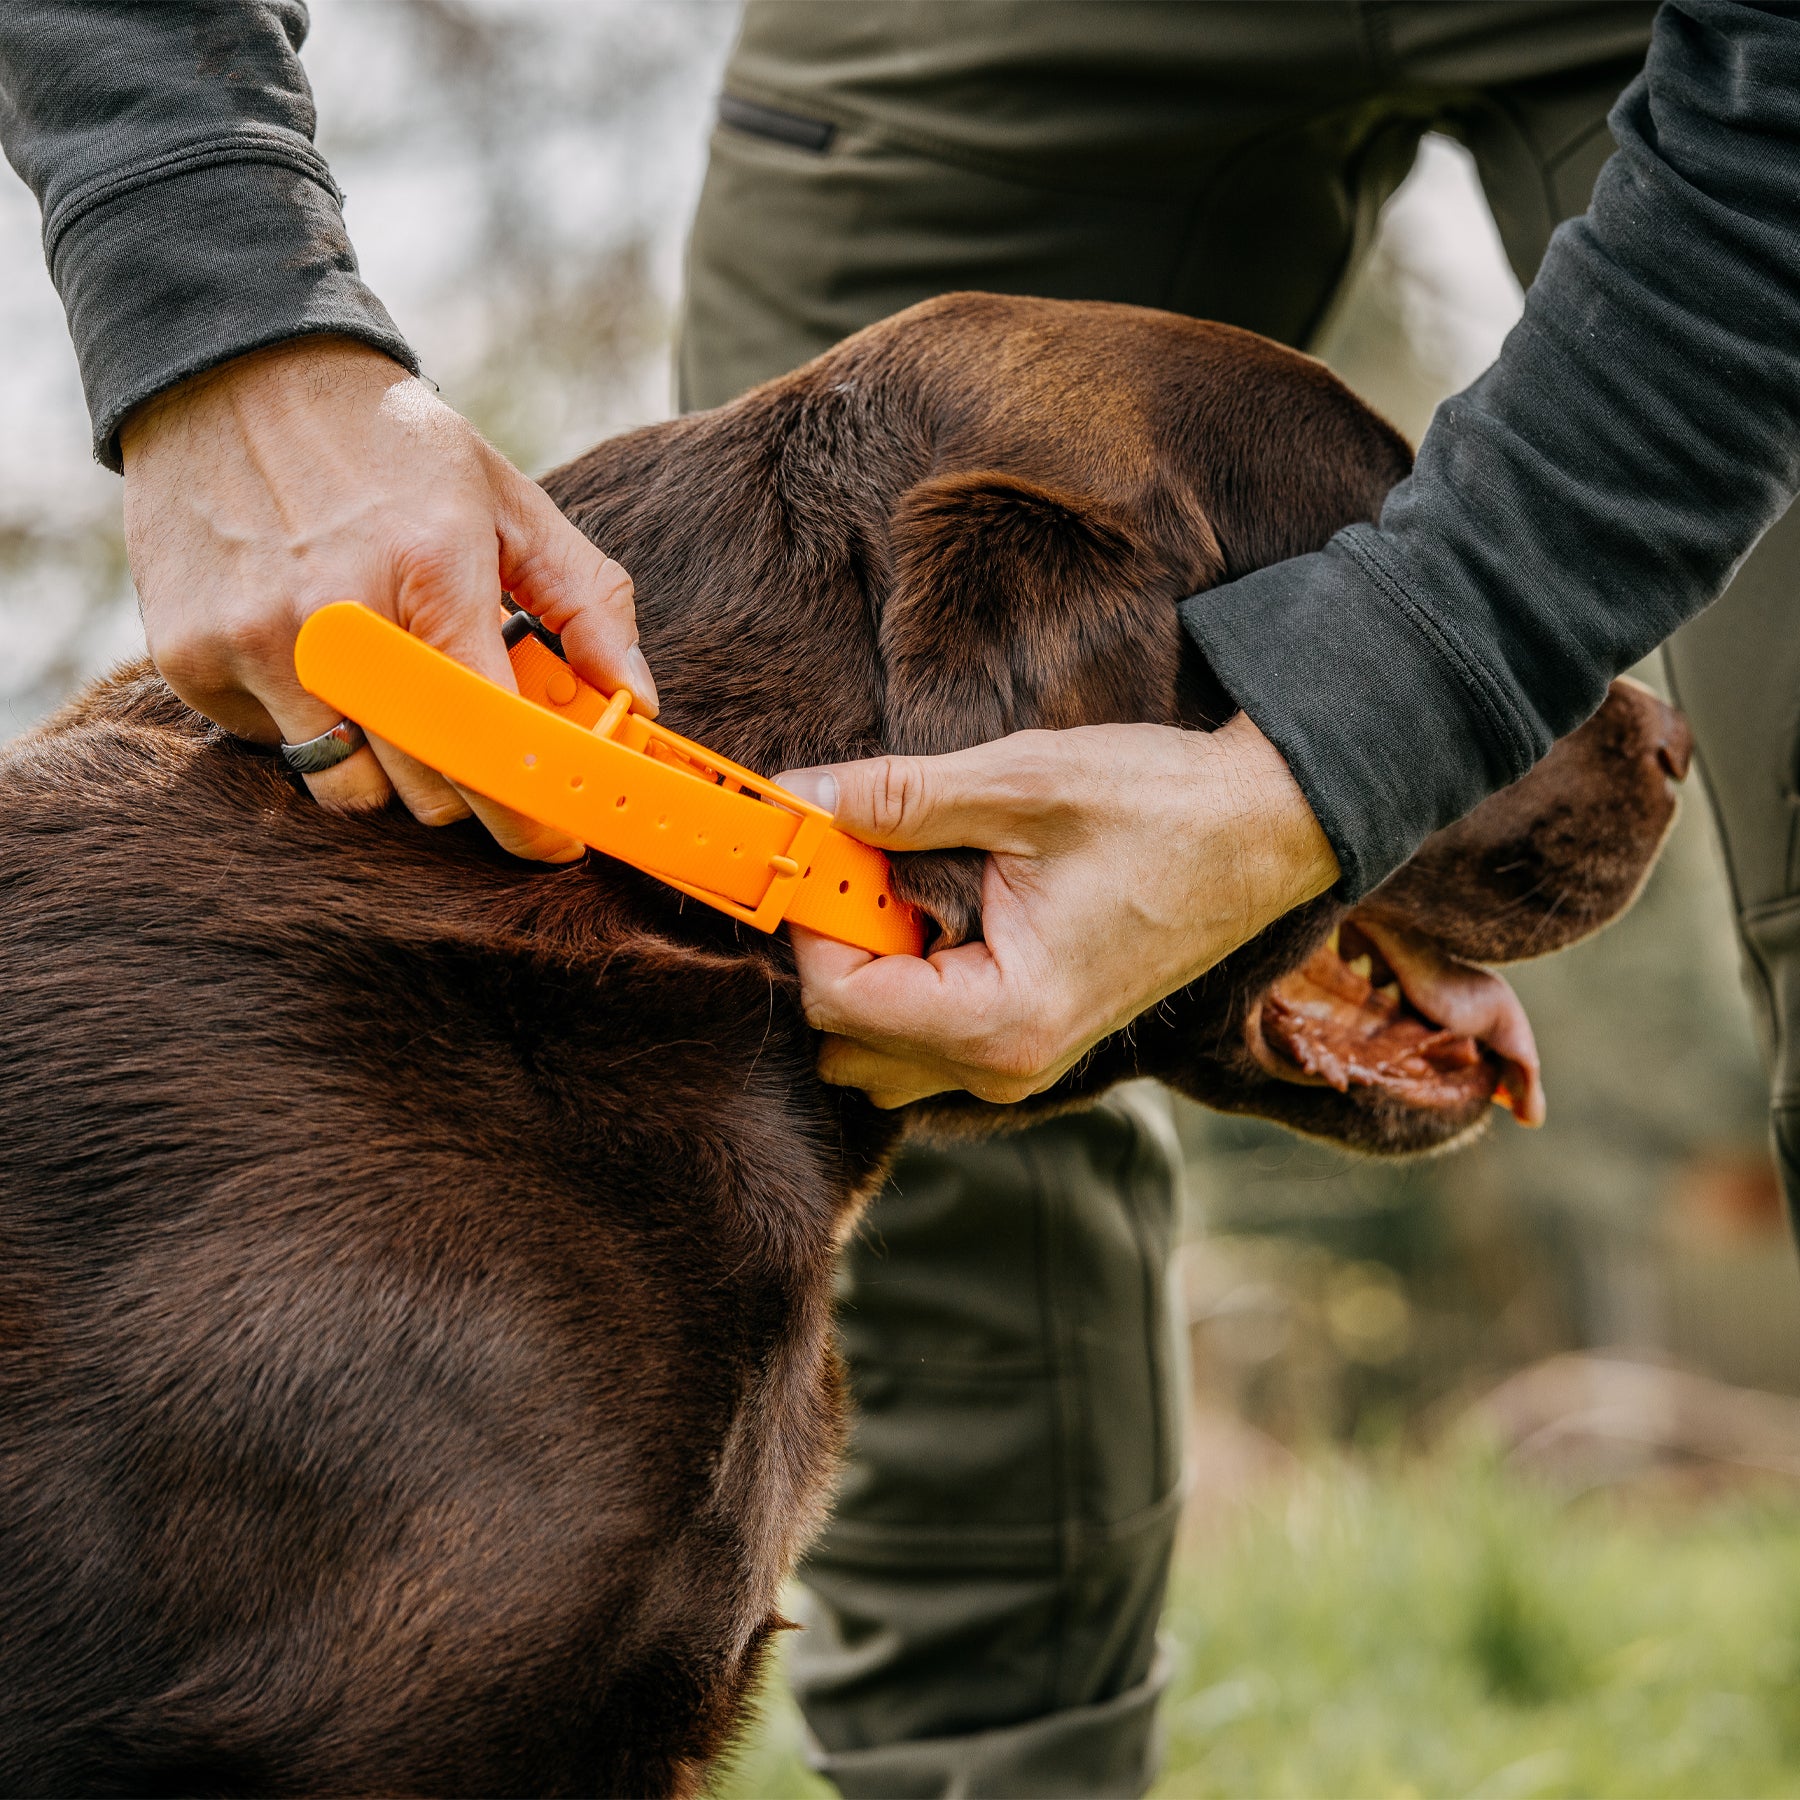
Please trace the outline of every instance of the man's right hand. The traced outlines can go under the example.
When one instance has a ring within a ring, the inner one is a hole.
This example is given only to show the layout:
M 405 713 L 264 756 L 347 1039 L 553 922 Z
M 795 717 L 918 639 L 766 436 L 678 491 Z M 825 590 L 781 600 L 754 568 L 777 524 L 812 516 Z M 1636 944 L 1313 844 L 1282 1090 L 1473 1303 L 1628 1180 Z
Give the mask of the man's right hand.
M 502 589 L 560 634 L 574 668 L 602 690 L 628 686 L 641 709 L 656 711 L 655 685 L 638 645 L 631 578 L 569 523 L 541 490 L 388 356 L 348 339 L 313 336 L 247 355 L 185 381 L 139 407 L 122 426 L 127 546 L 151 655 L 170 686 L 189 704 L 237 735 L 265 743 L 304 741 L 332 727 L 338 715 L 299 686 L 292 657 L 303 619 L 331 601 L 357 600 L 499 684 L 515 687 L 500 633 Z M 421 822 L 440 825 L 475 813 L 508 851 L 547 861 L 580 855 L 580 845 L 465 791 L 374 737 L 366 748 L 306 783 L 320 804 L 345 811 L 382 805 L 394 792 Z

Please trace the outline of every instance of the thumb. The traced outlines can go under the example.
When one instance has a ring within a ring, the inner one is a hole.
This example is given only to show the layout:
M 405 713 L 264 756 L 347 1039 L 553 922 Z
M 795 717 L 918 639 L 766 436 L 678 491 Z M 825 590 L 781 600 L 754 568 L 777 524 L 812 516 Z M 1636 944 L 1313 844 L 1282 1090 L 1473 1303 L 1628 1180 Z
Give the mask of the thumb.
M 505 463 L 503 479 L 509 491 L 499 513 L 501 576 L 514 598 L 561 638 L 572 666 L 586 679 L 608 693 L 622 686 L 630 690 L 639 711 L 654 717 L 659 708 L 655 682 L 638 642 L 634 589 L 630 576 L 571 523 L 537 485 Z
M 1036 834 L 1029 834 L 1034 797 L 1021 791 L 1007 751 L 1012 740 L 1005 740 L 939 756 L 892 755 L 779 774 L 774 780 L 796 796 L 831 812 L 838 827 L 870 844 L 893 850 L 922 850 L 961 847 L 1024 854 L 1032 849 Z

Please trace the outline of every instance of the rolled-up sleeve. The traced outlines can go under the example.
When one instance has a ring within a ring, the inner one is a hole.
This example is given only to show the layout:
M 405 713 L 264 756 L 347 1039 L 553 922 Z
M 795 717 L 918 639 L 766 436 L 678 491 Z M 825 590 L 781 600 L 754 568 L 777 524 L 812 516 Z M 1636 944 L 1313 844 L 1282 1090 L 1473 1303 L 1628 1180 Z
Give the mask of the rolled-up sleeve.
M 136 405 L 175 382 L 246 351 L 301 335 L 338 332 L 365 341 L 416 371 L 416 359 L 382 304 L 364 283 L 342 219 L 342 196 L 313 142 L 316 114 L 299 55 L 309 20 L 299 0 L 160 0 L 24 0 L 0 7 L 0 146 L 39 198 L 47 263 L 66 310 L 86 392 L 98 460 L 119 469 L 118 426 Z

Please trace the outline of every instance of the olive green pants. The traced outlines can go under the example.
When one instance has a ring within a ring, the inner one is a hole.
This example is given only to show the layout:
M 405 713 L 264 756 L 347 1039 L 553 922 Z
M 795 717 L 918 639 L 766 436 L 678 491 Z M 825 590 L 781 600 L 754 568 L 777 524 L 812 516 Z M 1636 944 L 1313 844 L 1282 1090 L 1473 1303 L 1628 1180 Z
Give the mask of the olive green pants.
M 960 288 L 1130 302 L 1224 320 L 1303 346 L 1318 335 L 1427 129 L 1450 132 L 1470 148 L 1515 271 L 1529 282 L 1556 223 L 1581 209 L 1611 145 L 1604 115 L 1643 61 L 1651 4 L 1011 4 L 996 0 L 751 0 L 729 69 L 691 246 L 678 362 L 683 406 L 713 406 L 923 297 Z M 850 1796 L 1138 1794 L 1154 1772 L 1155 1633 L 1179 1501 L 1181 1348 L 1163 1277 L 1178 1205 L 1173 1154 L 1141 1105 L 1126 1102 L 978 1146 L 907 1153 L 846 1260 L 841 1320 L 859 1415 L 837 1516 L 805 1569 L 811 1603 L 790 1667 L 824 1770 Z M 1726 840 L 1775 1069 L 1777 1136 L 1800 1191 L 1800 1075 L 1784 1021 L 1800 1009 L 1799 636 L 1786 621 L 1800 518 L 1789 518 L 1753 557 L 1724 601 L 1670 649 Z

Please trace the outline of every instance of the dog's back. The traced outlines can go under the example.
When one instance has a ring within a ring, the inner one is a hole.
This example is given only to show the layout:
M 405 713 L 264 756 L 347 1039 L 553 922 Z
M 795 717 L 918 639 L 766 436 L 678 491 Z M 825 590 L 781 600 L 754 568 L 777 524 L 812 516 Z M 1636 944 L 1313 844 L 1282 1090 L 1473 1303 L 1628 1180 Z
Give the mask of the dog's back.
M 807 1047 L 790 986 L 752 954 L 666 936 L 659 895 L 615 870 L 526 871 L 459 834 L 325 815 L 260 757 L 206 729 L 147 674 L 100 690 L 13 750 L 0 782 L 0 879 L 10 940 L 0 979 L 0 1559 L 8 1588 L 0 1652 L 0 1768 L 13 1791 L 677 1791 L 719 1743 L 832 1448 L 824 1276 L 845 1184 L 829 1119 L 808 1115 Z

